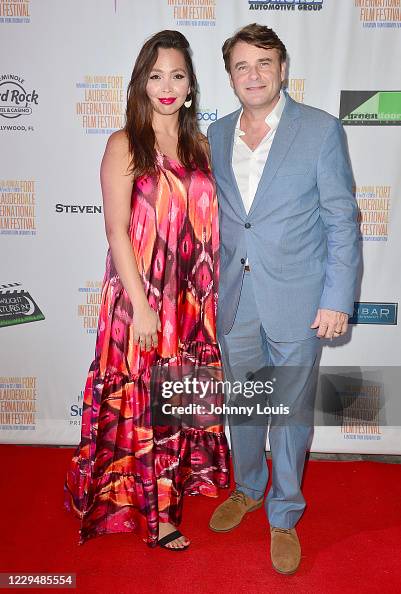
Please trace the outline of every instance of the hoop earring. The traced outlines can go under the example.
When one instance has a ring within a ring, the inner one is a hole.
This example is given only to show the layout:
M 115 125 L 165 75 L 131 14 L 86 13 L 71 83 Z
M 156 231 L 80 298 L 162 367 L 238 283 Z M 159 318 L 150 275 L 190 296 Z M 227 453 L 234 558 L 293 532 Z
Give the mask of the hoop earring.
M 192 103 L 192 98 L 190 94 L 190 92 L 187 96 L 186 101 L 184 103 L 185 108 L 189 109 L 191 107 Z

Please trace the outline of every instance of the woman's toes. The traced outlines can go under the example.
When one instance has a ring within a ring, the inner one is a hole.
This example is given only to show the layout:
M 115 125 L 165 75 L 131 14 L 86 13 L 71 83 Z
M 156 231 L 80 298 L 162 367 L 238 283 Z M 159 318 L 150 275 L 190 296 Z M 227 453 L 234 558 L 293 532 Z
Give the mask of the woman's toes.
M 190 542 L 184 537 L 180 537 L 172 541 L 174 548 L 182 548 L 186 546 Z

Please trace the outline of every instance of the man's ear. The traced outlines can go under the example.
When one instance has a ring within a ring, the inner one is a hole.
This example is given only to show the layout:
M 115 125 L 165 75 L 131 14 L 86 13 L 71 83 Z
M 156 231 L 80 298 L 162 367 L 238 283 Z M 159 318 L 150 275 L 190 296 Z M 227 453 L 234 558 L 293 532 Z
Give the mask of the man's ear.
M 287 64 L 287 62 L 285 61 L 281 63 L 281 82 L 283 83 L 286 78 Z
M 229 78 L 230 85 L 234 90 L 234 86 L 232 78 L 231 73 L 228 74 Z

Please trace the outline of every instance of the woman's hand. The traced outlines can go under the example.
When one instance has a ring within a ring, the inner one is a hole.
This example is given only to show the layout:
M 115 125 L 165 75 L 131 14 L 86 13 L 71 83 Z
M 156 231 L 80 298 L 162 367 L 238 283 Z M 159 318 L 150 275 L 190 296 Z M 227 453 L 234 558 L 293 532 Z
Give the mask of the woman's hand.
M 153 310 L 147 303 L 143 307 L 135 308 L 133 319 L 133 338 L 135 343 L 139 344 L 142 350 L 148 351 L 158 346 L 158 336 L 157 332 L 161 330 L 161 324 L 158 313 Z

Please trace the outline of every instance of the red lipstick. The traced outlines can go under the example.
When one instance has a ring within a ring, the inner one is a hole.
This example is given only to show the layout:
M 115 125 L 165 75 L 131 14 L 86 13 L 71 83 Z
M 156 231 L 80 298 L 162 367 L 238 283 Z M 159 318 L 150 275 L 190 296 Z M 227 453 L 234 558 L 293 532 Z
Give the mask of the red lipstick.
M 166 105 L 169 105 L 175 102 L 176 100 L 176 98 L 174 97 L 171 97 L 167 98 L 159 98 L 159 100 L 162 104 Z

